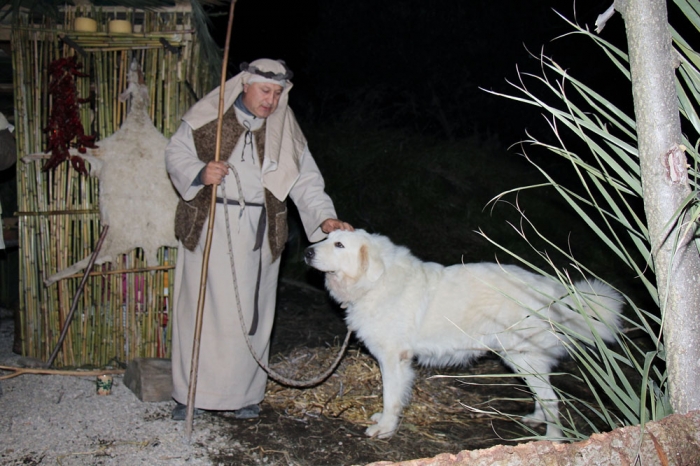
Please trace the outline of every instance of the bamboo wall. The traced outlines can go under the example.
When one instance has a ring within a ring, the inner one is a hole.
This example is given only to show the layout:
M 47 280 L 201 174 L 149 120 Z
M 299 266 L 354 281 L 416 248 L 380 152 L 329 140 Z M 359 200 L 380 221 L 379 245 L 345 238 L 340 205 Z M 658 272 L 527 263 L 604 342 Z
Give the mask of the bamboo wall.
M 26 18 L 12 27 L 12 40 L 15 98 L 15 120 L 18 157 L 45 151 L 48 137 L 42 130 L 47 127 L 52 104 L 47 89 L 49 81 L 48 64 L 58 58 L 76 54 L 88 77 L 76 79 L 79 98 L 89 97 L 91 89 L 95 94 L 94 105 L 82 104 L 80 112 L 85 134 L 97 134 L 97 143 L 117 131 L 128 110 L 117 98 L 125 88 L 129 64 L 135 57 L 141 64 L 151 98 L 151 115 L 157 128 L 168 138 L 177 128 L 183 113 L 212 87 L 199 58 L 199 43 L 193 30 L 191 10 L 182 7 L 153 11 L 118 8 L 81 8 L 65 7 L 62 24 Z M 100 232 L 98 179 L 80 175 L 65 162 L 53 171 L 41 172 L 43 162 L 17 163 L 18 207 L 20 246 L 20 305 L 23 351 L 25 355 L 47 360 L 56 344 L 82 276 L 70 277 L 48 287 L 42 283 L 47 276 L 92 254 Z M 115 361 L 126 362 L 136 357 L 168 357 L 170 352 L 169 298 L 172 294 L 172 281 L 177 249 L 161 248 L 157 270 L 143 270 L 146 265 L 139 248 L 111 263 L 94 267 L 81 297 L 62 350 L 55 361 L 54 366 L 103 366 Z M 82 33 L 71 31 L 75 16 L 87 16 L 98 20 L 98 33 Z M 129 19 L 134 25 L 134 34 L 111 34 L 106 32 L 109 19 Z

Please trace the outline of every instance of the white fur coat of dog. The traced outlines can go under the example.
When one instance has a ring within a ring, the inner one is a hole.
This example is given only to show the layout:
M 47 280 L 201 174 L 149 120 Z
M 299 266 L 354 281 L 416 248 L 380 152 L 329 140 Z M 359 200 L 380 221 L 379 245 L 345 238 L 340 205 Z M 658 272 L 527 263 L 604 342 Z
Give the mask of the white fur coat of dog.
M 554 439 L 563 437 L 558 414 L 558 399 L 550 383 L 548 373 L 567 352 L 565 333 L 591 339 L 595 333 L 606 342 L 614 342 L 619 327 L 622 302 L 619 294 L 609 286 L 597 280 L 577 282 L 573 293 L 559 282 L 512 265 L 489 263 L 460 264 L 446 267 L 436 263 L 423 262 L 411 254 L 407 248 L 395 245 L 386 237 L 358 230 L 332 232 L 327 239 L 308 248 L 305 257 L 307 264 L 325 273 L 325 283 L 332 297 L 347 308 L 346 323 L 379 362 L 383 384 L 383 411 L 372 416 L 374 423 L 365 431 L 368 436 L 383 438 L 391 437 L 397 429 L 402 410 L 410 397 L 414 375 L 412 364 L 414 358 L 422 365 L 442 367 L 467 364 L 487 352 L 494 352 L 525 381 L 535 396 L 535 412 L 523 419 L 530 424 L 547 423 L 547 437 Z

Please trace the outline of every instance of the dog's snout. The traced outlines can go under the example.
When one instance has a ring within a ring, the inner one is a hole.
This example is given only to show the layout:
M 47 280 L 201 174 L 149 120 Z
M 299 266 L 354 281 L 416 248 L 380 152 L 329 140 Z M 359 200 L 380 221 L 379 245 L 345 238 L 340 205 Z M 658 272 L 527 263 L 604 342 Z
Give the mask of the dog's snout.
M 313 247 L 308 247 L 305 251 L 304 255 L 305 259 L 305 260 L 308 264 L 313 258 L 315 254 L 315 249 L 314 251 Z

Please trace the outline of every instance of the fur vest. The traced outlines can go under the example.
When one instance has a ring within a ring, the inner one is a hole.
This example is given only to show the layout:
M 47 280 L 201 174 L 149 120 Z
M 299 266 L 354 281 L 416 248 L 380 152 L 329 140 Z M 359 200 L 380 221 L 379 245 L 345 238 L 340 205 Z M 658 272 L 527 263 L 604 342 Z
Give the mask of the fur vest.
M 188 250 L 194 250 L 198 243 L 206 220 L 208 218 L 213 186 L 209 185 L 201 189 L 191 201 L 180 200 L 176 211 L 175 224 L 175 233 L 178 238 Z M 280 201 L 265 188 L 265 213 L 267 222 L 268 238 L 273 262 L 279 258 L 284 248 L 288 234 L 286 201 Z M 215 157 L 217 121 L 216 119 L 193 131 L 193 136 L 198 158 L 206 163 L 213 161 Z M 245 133 L 246 129 L 238 122 L 234 106 L 224 113 L 221 144 L 221 154 L 231 154 L 241 136 Z M 265 124 L 262 127 L 253 132 L 261 167 L 262 166 L 265 152 Z M 257 234 L 262 235 L 264 231 Z

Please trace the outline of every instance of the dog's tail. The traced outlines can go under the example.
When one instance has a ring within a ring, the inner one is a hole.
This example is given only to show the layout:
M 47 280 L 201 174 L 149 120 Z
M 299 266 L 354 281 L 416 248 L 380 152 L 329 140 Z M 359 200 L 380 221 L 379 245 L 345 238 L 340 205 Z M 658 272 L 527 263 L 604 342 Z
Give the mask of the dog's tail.
M 566 325 L 576 332 L 584 336 L 591 337 L 595 331 L 604 341 L 609 343 L 615 341 L 615 336 L 620 329 L 622 320 L 621 314 L 623 305 L 622 295 L 610 286 L 596 279 L 579 281 L 575 283 L 576 293 L 567 297 L 564 301 L 571 309 L 579 311 L 577 318 L 568 321 Z M 580 315 L 581 308 L 585 311 L 588 316 Z

